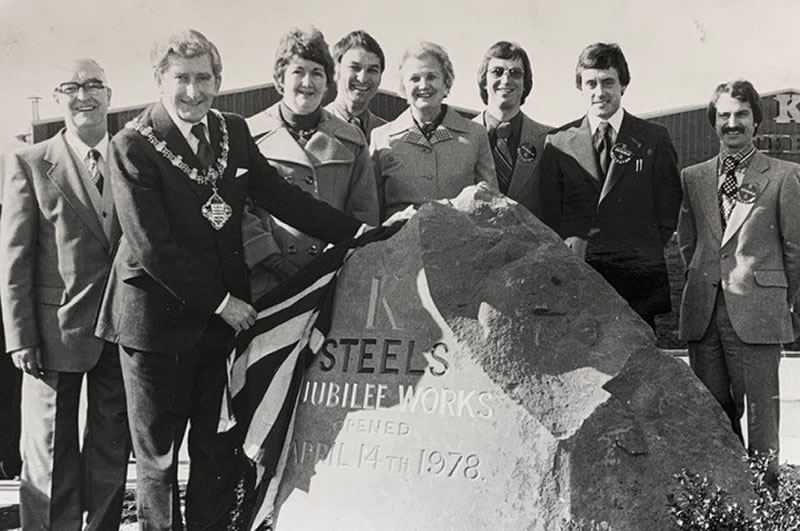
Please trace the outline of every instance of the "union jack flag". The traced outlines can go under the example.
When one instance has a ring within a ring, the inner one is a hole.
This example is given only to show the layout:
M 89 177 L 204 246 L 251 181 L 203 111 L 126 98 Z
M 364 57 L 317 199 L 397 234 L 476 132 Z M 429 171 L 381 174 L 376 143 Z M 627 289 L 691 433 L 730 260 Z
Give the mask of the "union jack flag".
M 387 227 L 378 227 L 352 239 L 333 246 L 296 274 L 253 304 L 259 315 L 253 327 L 237 335 L 235 348 L 228 360 L 228 387 L 223 401 L 219 428 L 223 432 L 237 424 L 246 429 L 242 450 L 255 466 L 255 487 L 248 495 L 251 499 L 250 520 L 245 528 L 254 531 L 270 528 L 281 478 L 288 459 L 296 408 L 305 370 L 309 367 L 323 343 L 331 327 L 334 288 L 338 274 L 350 254 L 363 245 L 389 238 L 403 226 L 403 221 Z

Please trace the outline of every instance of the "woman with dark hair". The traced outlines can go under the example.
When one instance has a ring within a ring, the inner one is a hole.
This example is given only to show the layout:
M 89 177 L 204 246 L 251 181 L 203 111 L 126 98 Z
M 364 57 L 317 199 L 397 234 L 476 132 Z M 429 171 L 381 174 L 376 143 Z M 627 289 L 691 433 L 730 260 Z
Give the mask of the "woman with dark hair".
M 442 102 L 449 92 L 454 80 L 453 66 L 445 50 L 435 43 L 421 41 L 404 52 L 400 65 L 401 80 L 400 89 L 411 107 L 395 120 L 373 131 L 370 145 L 378 188 L 378 198 L 381 205 L 381 219 L 385 219 L 409 206 L 419 206 L 428 201 L 456 197 L 466 186 L 483 181 L 496 189 L 497 183 L 494 164 L 486 131 L 482 126 L 463 117 Z
M 281 38 L 275 55 L 274 76 L 277 90 L 283 95 L 281 101 L 268 109 L 248 119 L 248 124 L 261 152 L 287 181 L 301 187 L 318 198 L 370 225 L 378 225 L 378 205 L 375 181 L 366 141 L 358 129 L 321 108 L 323 97 L 334 82 L 334 64 L 322 33 L 313 27 L 307 30 L 293 29 Z M 261 209 L 252 205 L 243 222 L 244 256 L 251 271 L 251 292 L 255 300 L 322 252 L 323 245 L 320 241 L 274 219 Z

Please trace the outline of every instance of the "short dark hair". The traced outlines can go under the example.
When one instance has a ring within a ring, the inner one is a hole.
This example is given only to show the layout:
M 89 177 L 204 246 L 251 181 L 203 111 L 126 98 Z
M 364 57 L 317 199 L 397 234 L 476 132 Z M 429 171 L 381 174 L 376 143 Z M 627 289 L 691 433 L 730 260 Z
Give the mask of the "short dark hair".
M 307 29 L 294 28 L 281 37 L 276 51 L 273 76 L 276 83 L 276 89 L 283 95 L 283 78 L 286 68 L 293 57 L 297 56 L 303 59 L 316 62 L 323 66 L 326 76 L 326 86 L 329 90 L 334 83 L 334 64 L 322 32 L 315 27 L 311 26 Z
M 630 82 L 630 73 L 626 59 L 620 47 L 615 43 L 605 43 L 599 42 L 587 46 L 580 54 L 576 67 L 576 88 L 582 89 L 582 71 L 586 69 L 596 69 L 603 70 L 613 68 L 617 70 L 620 83 L 623 87 L 627 87 Z
M 715 90 L 708 105 L 707 113 L 709 121 L 712 127 L 716 127 L 716 119 L 717 113 L 716 104 L 721 94 L 728 94 L 733 98 L 750 104 L 756 125 L 756 129 L 763 119 L 763 113 L 760 96 L 750 81 L 740 79 L 731 81 L 718 85 Z
M 385 56 L 383 50 L 375 39 L 364 30 L 356 30 L 347 34 L 334 45 L 333 50 L 333 58 L 336 65 L 340 64 L 343 56 L 346 52 L 353 48 L 361 48 L 368 52 L 375 54 L 379 58 L 381 71 L 382 73 L 385 69 Z
M 533 73 L 531 64 L 528 56 L 524 49 L 516 43 L 505 41 L 498 41 L 489 48 L 482 59 L 478 72 L 478 83 L 480 96 L 484 104 L 488 103 L 487 80 L 487 72 L 490 59 L 495 58 L 509 60 L 522 60 L 524 72 L 523 77 L 523 94 L 520 102 L 524 104 L 533 87 Z

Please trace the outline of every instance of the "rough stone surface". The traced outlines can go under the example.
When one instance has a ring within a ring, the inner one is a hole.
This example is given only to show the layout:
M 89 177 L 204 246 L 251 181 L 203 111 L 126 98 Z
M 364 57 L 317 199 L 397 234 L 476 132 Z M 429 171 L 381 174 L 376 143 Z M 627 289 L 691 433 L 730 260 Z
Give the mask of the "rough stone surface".
M 715 402 L 685 364 L 657 351 L 651 331 L 593 270 L 569 252 L 557 236 L 519 205 L 481 186 L 468 188 L 453 201 L 427 204 L 393 239 L 361 249 L 350 259 L 339 280 L 333 329 L 302 390 L 287 471 L 278 498 L 277 530 L 471 529 L 558 530 L 571 520 L 606 522 L 616 530 L 668 529 L 666 494 L 675 485 L 671 477 L 683 467 L 708 475 L 742 502 L 749 497 L 749 482 L 741 447 Z

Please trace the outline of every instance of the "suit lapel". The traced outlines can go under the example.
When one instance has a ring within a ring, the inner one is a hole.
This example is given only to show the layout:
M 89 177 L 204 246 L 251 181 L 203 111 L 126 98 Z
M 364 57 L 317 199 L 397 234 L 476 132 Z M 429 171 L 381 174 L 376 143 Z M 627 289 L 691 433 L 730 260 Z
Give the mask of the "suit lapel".
M 159 102 L 154 107 L 151 114 L 152 127 L 157 138 L 162 139 L 166 142 L 167 146 L 174 154 L 180 156 L 191 168 L 200 168 L 200 163 L 184 136 L 172 120 L 163 104 Z M 195 182 L 181 170 L 173 166 L 165 157 L 163 162 L 170 167 L 173 175 L 178 175 L 201 201 L 206 202 L 209 188 Z M 216 124 L 212 124 L 211 116 L 209 116 L 209 131 L 212 141 L 214 137 L 213 129 Z
M 50 140 L 45 155 L 45 160 L 51 165 L 47 172 L 48 177 L 94 235 L 107 245 L 108 241 L 84 185 L 79 169 L 76 165 L 67 143 L 62 130 L 58 135 Z
M 721 217 L 718 199 L 717 190 L 718 177 L 717 176 L 717 160 L 716 157 L 704 163 L 699 168 L 700 174 L 697 180 L 694 188 L 697 201 L 711 229 L 713 235 L 717 240 L 721 240 L 723 232 L 722 230 Z
M 611 192 L 614 187 L 630 170 L 632 166 L 631 161 L 636 158 L 636 154 L 642 146 L 642 143 L 635 137 L 637 130 L 636 124 L 629 114 L 625 113 L 614 145 L 623 147 L 633 154 L 628 162 L 617 162 L 613 154 L 612 155 L 608 173 L 604 182 L 600 198 L 600 203 Z
M 566 142 L 569 148 L 569 152 L 586 172 L 586 175 L 590 177 L 599 191 L 601 187 L 601 182 L 595 156 L 595 150 L 592 141 L 588 118 L 584 117 L 579 126 L 575 128 L 569 129 L 564 132 Z
M 749 202 L 743 202 L 737 201 L 732 211 L 722 238 L 721 246 L 725 245 L 740 228 L 750 213 L 755 203 L 766 185 L 766 181 L 762 178 L 762 174 L 769 169 L 769 163 L 766 157 L 760 156 L 760 153 L 756 152 L 744 175 L 740 189 L 745 188 L 753 192 L 754 194 L 753 200 Z
M 540 146 L 544 143 L 540 139 L 547 132 L 542 128 L 538 127 L 533 121 L 523 114 L 522 119 L 522 125 L 519 146 L 517 153 L 516 161 L 508 191 L 509 196 L 516 197 L 529 182 L 534 171 L 540 160 L 541 154 L 536 146 Z

